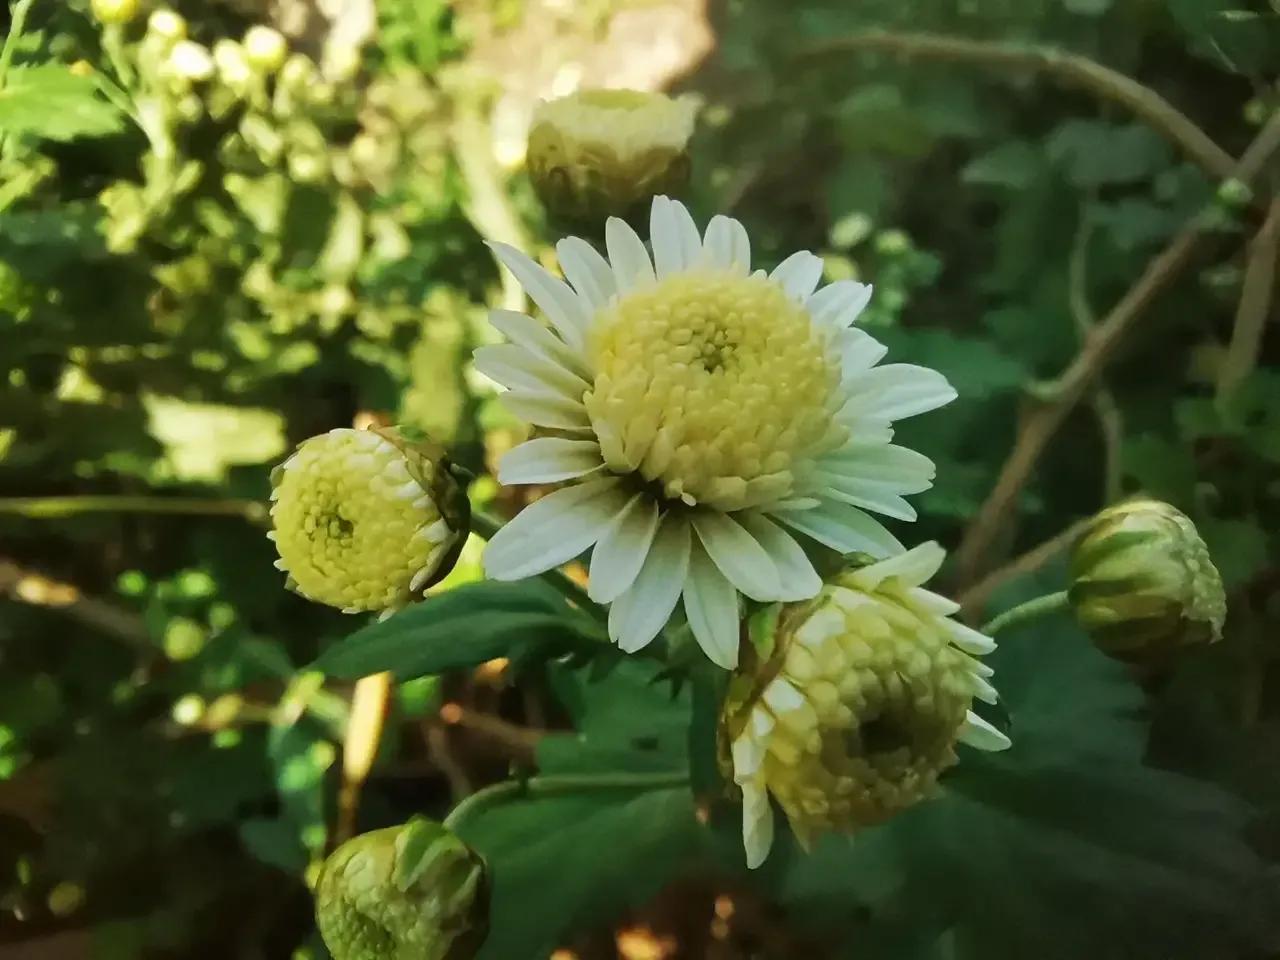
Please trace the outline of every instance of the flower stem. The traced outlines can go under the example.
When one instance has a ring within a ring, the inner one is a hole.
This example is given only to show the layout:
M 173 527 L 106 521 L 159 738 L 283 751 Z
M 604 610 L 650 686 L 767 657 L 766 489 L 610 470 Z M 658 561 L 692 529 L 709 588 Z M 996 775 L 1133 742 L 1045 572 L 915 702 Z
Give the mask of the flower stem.
M 1060 611 L 1068 606 L 1068 591 L 1060 591 L 1035 598 L 1013 607 L 996 616 L 981 628 L 982 633 L 992 636 L 1012 626 L 1017 626 Z
M 16 45 L 23 32 L 26 18 L 34 0 L 17 0 L 11 11 L 11 23 L 3 46 L 0 50 L 0 88 L 3 88 L 5 79 L 14 54 L 16 50 Z
M 75 495 L 48 497 L 0 497 L 0 514 L 14 514 L 37 519 L 60 518 L 89 513 L 117 512 L 132 513 L 239 516 L 252 521 L 263 521 L 267 515 L 267 507 L 259 501 L 238 499 L 213 499 L 132 495 Z
M 690 783 L 688 772 L 669 772 L 644 774 L 561 775 L 537 776 L 526 779 L 509 780 L 490 785 L 464 798 L 445 818 L 443 825 L 454 833 L 467 821 L 486 808 L 512 800 L 612 790 L 643 791 L 686 786 Z
M 568 601 L 607 627 L 608 617 L 607 610 L 591 599 L 583 588 L 568 576 L 561 568 L 557 567 L 545 572 L 541 576 Z M 472 510 L 472 532 L 486 540 L 491 539 L 503 525 L 503 521 L 481 510 Z

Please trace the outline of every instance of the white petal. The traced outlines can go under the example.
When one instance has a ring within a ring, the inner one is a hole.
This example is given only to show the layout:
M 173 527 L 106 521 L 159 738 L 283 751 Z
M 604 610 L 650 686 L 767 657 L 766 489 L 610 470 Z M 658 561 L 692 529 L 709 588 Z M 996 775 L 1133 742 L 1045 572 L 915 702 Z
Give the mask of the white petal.
M 711 265 L 727 270 L 739 276 L 746 276 L 750 268 L 750 240 L 745 228 L 738 220 L 722 215 L 716 215 L 711 218 L 705 233 L 703 248 L 706 258 Z
M 683 271 L 695 265 L 699 261 L 702 248 L 701 239 L 691 216 L 683 205 L 664 196 L 658 196 L 653 199 L 650 220 L 650 241 L 653 251 L 655 273 L 659 280 Z
M 928 457 L 908 448 L 884 443 L 856 441 L 820 459 L 814 466 L 827 473 L 882 484 L 885 489 L 900 493 L 917 493 L 929 489 L 936 474 L 936 466 Z
M 929 368 L 905 364 L 891 364 L 873 369 L 860 376 L 850 388 L 846 406 L 854 406 L 860 416 L 877 416 L 891 421 L 905 418 L 933 410 L 954 400 L 958 394 L 942 374 Z
M 654 269 L 643 242 L 632 228 L 618 217 L 610 217 L 606 222 L 606 248 L 619 293 L 624 293 L 640 285 L 654 282 Z
M 563 340 L 575 349 L 582 349 L 590 316 L 586 305 L 564 281 L 553 276 L 523 253 L 511 246 L 500 242 L 490 241 L 489 246 L 519 281 L 531 298 L 542 310 Z
M 976 674 L 970 674 L 970 681 L 972 685 L 974 696 L 986 703 L 994 705 L 998 702 L 999 698 L 998 694 L 994 687 L 984 678 Z
M 885 491 L 881 485 L 845 478 L 828 485 L 820 491 L 824 496 L 886 516 L 910 522 L 917 519 L 917 512 L 907 501 L 897 494 Z
M 688 523 L 681 518 L 666 517 L 661 525 L 647 556 L 644 565 L 631 588 L 621 595 L 610 607 L 609 626 L 610 637 L 625 652 L 635 652 L 652 641 L 667 622 L 681 594 L 688 570 L 690 546 L 690 533 Z
M 532 353 L 514 344 L 499 344 L 479 347 L 474 351 L 473 360 L 476 370 L 500 384 L 511 389 L 526 388 L 541 392 L 552 392 L 581 402 L 583 396 L 590 388 L 590 384 L 562 365 Z
M 741 526 L 727 515 L 712 511 L 699 511 L 693 514 L 693 526 L 710 557 L 735 587 L 745 595 L 757 600 L 780 600 L 781 585 L 776 567 L 763 547 Z
M 780 582 L 779 600 L 793 601 L 812 598 L 821 590 L 822 582 L 811 562 L 799 544 L 791 535 L 762 515 L 754 513 L 738 514 L 743 526 L 767 553 L 777 569 Z
M 765 755 L 764 745 L 745 731 L 732 743 L 731 752 L 733 768 L 733 777 L 735 782 L 741 784 L 751 778 L 758 772 Z
M 996 728 L 973 712 L 968 711 L 959 735 L 959 740 L 964 743 L 977 749 L 993 752 L 1005 750 L 1011 746 L 1011 742 L 1007 736 Z
M 616 478 L 603 478 L 558 490 L 528 506 L 491 538 L 484 552 L 484 565 L 489 577 L 500 580 L 517 580 L 549 570 L 581 554 L 601 536 L 626 501 Z
M 599 603 L 609 603 L 631 587 L 643 566 L 658 528 L 659 516 L 658 505 L 654 499 L 643 494 L 636 494 L 597 543 L 592 552 L 588 590 L 589 597 Z
M 581 375 L 587 370 L 582 357 L 566 344 L 542 322 L 524 313 L 506 310 L 492 310 L 489 315 L 490 323 L 512 343 L 548 360 L 559 364 Z
M 858 375 L 874 367 L 888 353 L 888 348 L 865 331 L 855 328 L 839 330 L 836 340 L 836 347 L 841 358 L 842 382 L 847 385 L 855 384 Z
M 864 552 L 881 557 L 899 553 L 905 548 L 880 523 L 858 508 L 826 499 L 818 507 L 800 511 L 771 511 L 774 518 L 785 524 L 842 553 Z
M 605 258 L 585 241 L 577 237 L 567 237 L 557 243 L 556 249 L 561 268 L 568 280 L 593 313 L 603 309 L 617 292 L 614 274 Z
M 788 257 L 777 266 L 770 275 L 770 279 L 781 285 L 790 298 L 803 303 L 810 297 L 821 278 L 823 269 L 822 259 L 807 251 L 797 251 Z
M 762 694 L 762 701 L 776 714 L 788 713 L 802 708 L 808 703 L 800 691 L 784 677 L 779 675 L 772 680 Z
M 520 444 L 505 454 L 499 463 L 497 477 L 500 484 L 511 485 L 552 483 L 585 475 L 603 466 L 598 444 L 592 440 L 578 440 L 553 437 L 539 437 Z
M 907 595 L 912 604 L 918 608 L 930 614 L 941 617 L 949 617 L 960 611 L 961 605 L 948 598 L 919 587 L 908 590 Z
M 683 589 L 684 605 L 690 627 L 697 642 L 712 662 L 726 669 L 732 669 L 737 666 L 739 643 L 739 612 L 737 591 L 700 544 L 692 544 L 688 577 Z
M 762 865 L 767 857 L 773 842 L 773 812 L 764 788 L 757 782 L 743 785 L 743 839 L 747 868 L 754 869 Z
M 907 551 L 856 570 L 851 577 L 859 586 L 868 591 L 875 590 L 888 578 L 896 578 L 903 584 L 909 586 L 919 586 L 933 577 L 945 561 L 946 552 L 938 543 L 931 541 L 916 546 Z
M 993 652 L 996 648 L 996 643 L 992 638 L 957 621 L 951 620 L 945 622 L 950 642 L 965 653 L 981 656 Z
M 524 390 L 511 390 L 500 395 L 500 401 L 516 418 L 535 425 L 555 429 L 584 432 L 590 432 L 591 426 L 587 413 L 580 401 L 575 401 L 557 394 Z
M 840 280 L 827 285 L 812 295 L 807 302 L 807 308 L 816 322 L 833 327 L 849 327 L 866 307 L 872 297 L 872 286 L 851 280 Z

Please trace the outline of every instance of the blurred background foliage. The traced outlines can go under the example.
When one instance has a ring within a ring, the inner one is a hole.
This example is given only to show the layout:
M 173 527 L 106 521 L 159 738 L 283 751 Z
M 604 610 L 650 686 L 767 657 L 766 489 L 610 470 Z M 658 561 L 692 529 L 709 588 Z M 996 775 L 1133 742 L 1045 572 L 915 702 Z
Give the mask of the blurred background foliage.
M 781 856 L 748 882 L 676 790 L 589 810 L 570 800 L 539 800 L 490 830 L 493 855 L 515 857 L 489 956 L 617 957 L 882 956 L 1271 956 L 1277 943 L 1242 914 L 1266 915 L 1280 853 L 1280 696 L 1275 644 L 1280 612 L 1280 386 L 1274 320 L 1280 9 L 1261 0 L 728 0 L 210 2 L 176 4 L 209 63 L 174 56 L 179 40 L 135 21 L 103 28 L 80 0 L 13 4 L 26 23 L 0 62 L 0 954 L 25 957 L 320 957 L 307 891 L 319 859 L 344 833 L 434 813 L 513 767 L 573 770 L 586 756 L 684 764 L 686 689 L 673 701 L 641 664 L 624 664 L 596 688 L 582 670 L 514 657 L 392 684 L 308 667 L 353 621 L 283 591 L 262 526 L 268 470 L 294 442 L 339 425 L 400 421 L 428 430 L 478 473 L 519 435 L 464 359 L 485 338 L 485 305 L 519 306 L 520 293 L 494 268 L 484 237 L 549 251 L 553 240 L 521 170 L 524 130 L 536 99 L 596 84 L 693 91 L 704 101 L 690 201 L 700 217 L 726 211 L 744 220 L 763 264 L 803 247 L 826 257 L 829 279 L 860 276 L 877 287 L 865 324 L 902 359 L 941 368 L 962 399 L 902 432 L 940 465 L 911 536 L 960 546 L 950 580 L 973 617 L 1062 582 L 1055 558 L 1081 519 L 1126 493 L 1143 489 L 1186 510 L 1201 528 L 1231 592 L 1227 639 L 1158 675 L 1128 676 L 1061 625 L 1010 638 L 996 668 L 1035 750 L 961 767 L 948 794 L 858 843 Z M 290 35 L 284 63 L 249 63 L 239 38 L 263 21 Z M 443 589 L 480 577 L 476 541 Z M 1194 921 L 1201 941 L 1174 939 L 1172 915 Z M 483 480 L 472 491 L 479 503 L 500 496 Z

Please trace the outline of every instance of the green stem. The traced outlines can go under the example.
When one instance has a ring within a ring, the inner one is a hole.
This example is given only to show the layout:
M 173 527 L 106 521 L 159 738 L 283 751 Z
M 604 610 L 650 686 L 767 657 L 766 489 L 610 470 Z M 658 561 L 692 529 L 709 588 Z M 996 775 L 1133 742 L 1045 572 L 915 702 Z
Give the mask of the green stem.
M 991 620 L 980 629 L 982 633 L 991 636 L 1012 626 L 1016 626 L 1061 611 L 1068 606 L 1068 591 L 1060 591 L 1029 600 L 1005 611 Z
M 521 798 L 533 798 L 609 790 L 643 791 L 687 786 L 690 782 L 688 772 L 671 773 L 591 775 L 557 775 L 532 777 L 524 780 L 508 780 L 484 788 L 464 798 L 445 818 L 443 825 L 455 833 L 461 825 L 481 811 L 494 805 Z
M 11 12 L 11 24 L 3 46 L 0 50 L 0 90 L 4 85 L 7 73 L 16 49 L 16 43 L 24 29 L 25 21 L 34 0 L 19 0 L 14 5 Z
M 166 497 L 139 495 L 85 495 L 53 497 L 0 497 L 0 514 L 10 513 L 37 519 L 60 518 L 89 513 L 113 512 L 223 516 L 239 516 L 252 521 L 260 521 L 266 518 L 268 511 L 265 505 L 255 500 Z
M 574 581 L 561 569 L 557 567 L 542 574 L 543 578 L 564 597 L 571 603 L 607 627 L 608 614 L 606 609 L 591 599 L 583 588 Z M 486 540 L 491 539 L 504 524 L 501 520 L 483 511 L 472 510 L 472 532 Z

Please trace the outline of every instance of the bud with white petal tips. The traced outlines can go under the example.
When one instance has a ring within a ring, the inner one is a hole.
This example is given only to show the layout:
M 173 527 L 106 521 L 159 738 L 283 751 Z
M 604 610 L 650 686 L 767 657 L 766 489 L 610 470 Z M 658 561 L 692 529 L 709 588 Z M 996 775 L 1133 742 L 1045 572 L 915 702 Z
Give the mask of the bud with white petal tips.
M 91 11 L 94 17 L 101 23 L 105 25 L 116 25 L 128 23 L 138 14 L 138 0 L 91 0 Z
M 601 222 L 609 215 L 623 216 L 659 195 L 678 193 L 688 180 L 690 169 L 688 143 L 695 126 L 698 105 L 689 97 L 671 98 L 662 94 L 628 90 L 586 90 L 541 104 L 535 112 L 529 134 L 526 160 L 531 179 L 540 199 L 551 213 L 572 220 Z
M 175 42 L 185 39 L 187 35 L 187 25 L 185 19 L 173 10 L 166 8 L 162 8 L 153 12 L 147 22 L 148 33 L 160 39 L 171 42 Z
M 406 824 L 362 834 L 341 845 L 324 863 L 316 888 L 316 917 L 320 933 L 334 960 L 469 960 L 477 954 L 488 930 L 489 893 L 485 866 L 482 860 L 443 825 L 417 817 Z
M 970 709 L 974 697 L 994 704 L 997 693 L 988 681 L 993 671 L 976 659 L 996 646 L 989 638 L 951 619 L 959 605 L 922 588 L 946 558 L 938 544 L 928 543 L 888 559 L 850 567 L 830 578 L 814 600 L 768 607 L 749 624 L 756 663 L 745 665 L 733 680 L 721 720 L 723 757 L 743 795 L 743 831 L 748 865 L 755 868 L 765 860 L 774 838 L 770 795 L 784 811 L 797 838 L 806 848 L 818 833 L 830 830 L 851 833 L 882 821 L 931 795 L 940 774 L 956 762 L 956 741 L 987 751 L 1008 748 L 1009 739 Z
M 353 613 L 369 611 L 393 612 L 450 572 L 467 534 L 470 513 L 467 498 L 441 448 L 430 442 L 411 440 L 396 429 L 373 428 L 369 430 L 336 429 L 306 441 L 272 475 L 272 537 L 280 556 L 276 566 L 289 574 L 288 586 L 308 598 Z
M 210 79 L 215 71 L 215 62 L 209 51 L 202 45 L 193 41 L 183 40 L 175 43 L 168 60 L 168 68 L 175 75 L 185 80 L 198 82 Z
M 1226 614 L 1226 600 L 1221 578 L 1192 520 L 1171 505 L 1150 499 L 1137 499 L 1106 508 L 1094 518 L 1072 551 L 1069 599 L 1078 622 L 1104 653 L 1124 661 L 1153 663 L 1165 659 L 1181 647 L 1220 640 Z

